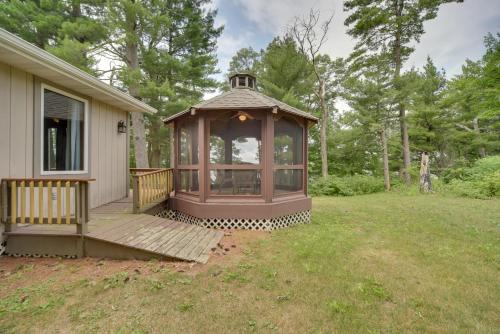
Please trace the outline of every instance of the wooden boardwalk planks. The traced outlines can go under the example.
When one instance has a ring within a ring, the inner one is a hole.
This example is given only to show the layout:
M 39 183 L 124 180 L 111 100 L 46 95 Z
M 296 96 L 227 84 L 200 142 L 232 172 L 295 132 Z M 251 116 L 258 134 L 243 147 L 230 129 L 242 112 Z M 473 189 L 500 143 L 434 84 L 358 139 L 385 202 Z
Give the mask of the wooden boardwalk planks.
M 130 214 L 127 210 L 127 205 L 132 206 L 129 197 L 124 199 L 104 205 L 91 211 L 92 220 L 88 224 L 94 228 L 90 229 L 88 236 L 96 240 L 101 240 L 126 247 L 142 250 L 146 252 L 163 255 L 167 257 L 191 261 L 207 262 L 211 249 L 223 238 L 223 233 L 219 231 L 148 215 L 144 214 Z M 104 219 L 109 221 L 105 224 L 99 224 Z
M 123 248 L 126 254 L 126 249 L 144 252 L 146 259 L 150 255 L 204 263 L 208 260 L 212 248 L 220 241 L 224 234 L 223 232 L 194 225 L 183 223 L 145 214 L 133 214 L 126 210 L 127 205 L 132 206 L 127 198 L 119 201 L 107 204 L 98 208 L 91 210 L 91 219 L 88 224 L 89 232 L 83 237 L 92 240 L 114 245 Z M 31 236 L 67 236 L 78 237 L 75 233 L 74 228 L 70 228 L 64 224 L 47 226 L 43 225 L 21 225 L 11 234 Z

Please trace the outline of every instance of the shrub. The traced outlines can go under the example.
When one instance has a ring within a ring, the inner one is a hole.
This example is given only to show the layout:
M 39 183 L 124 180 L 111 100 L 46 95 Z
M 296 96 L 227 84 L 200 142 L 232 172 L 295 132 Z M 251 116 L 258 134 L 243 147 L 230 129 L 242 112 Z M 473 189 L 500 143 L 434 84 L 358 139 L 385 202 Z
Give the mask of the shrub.
M 345 177 L 330 176 L 326 178 L 318 178 L 313 180 L 310 184 L 309 190 L 310 194 L 317 196 L 321 195 L 328 196 L 350 196 L 374 193 L 384 191 L 384 186 L 383 179 L 378 177 L 362 175 L 356 175 L 352 176 L 343 176 Z
M 442 187 L 443 190 L 460 196 L 476 198 L 488 198 L 498 196 L 500 196 L 500 156 L 493 156 L 478 160 L 470 167 L 462 167 L 446 170 L 443 174 L 443 180 L 444 184 Z

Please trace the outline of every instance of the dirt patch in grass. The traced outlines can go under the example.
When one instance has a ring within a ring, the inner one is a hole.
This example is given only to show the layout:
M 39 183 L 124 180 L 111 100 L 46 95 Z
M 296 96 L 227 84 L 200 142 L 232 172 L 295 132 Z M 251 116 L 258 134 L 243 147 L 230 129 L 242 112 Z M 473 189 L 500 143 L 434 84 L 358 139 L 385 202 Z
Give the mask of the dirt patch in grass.
M 225 267 L 239 261 L 252 242 L 263 239 L 269 236 L 270 232 L 239 230 L 227 230 L 224 237 L 216 248 L 212 250 L 208 264 L 193 263 L 178 261 L 163 261 L 117 260 L 92 258 L 74 259 L 52 258 L 30 258 L 22 257 L 18 258 L 6 256 L 0 257 L 0 278 L 3 282 L 0 287 L 0 298 L 9 294 L 16 289 L 26 287 L 45 280 L 51 280 L 59 282 L 69 283 L 84 279 L 88 279 L 96 281 L 120 272 L 127 272 L 148 275 L 156 273 L 165 269 L 174 272 L 180 272 L 190 276 L 194 276 L 200 273 L 208 271 L 214 265 Z
M 251 244 L 257 241 L 265 239 L 270 237 L 271 233 L 266 231 L 242 230 L 225 230 L 225 235 L 215 249 L 213 249 L 207 266 L 202 266 L 203 269 L 207 269 L 214 265 L 227 266 L 238 262 L 246 253 L 248 251 Z

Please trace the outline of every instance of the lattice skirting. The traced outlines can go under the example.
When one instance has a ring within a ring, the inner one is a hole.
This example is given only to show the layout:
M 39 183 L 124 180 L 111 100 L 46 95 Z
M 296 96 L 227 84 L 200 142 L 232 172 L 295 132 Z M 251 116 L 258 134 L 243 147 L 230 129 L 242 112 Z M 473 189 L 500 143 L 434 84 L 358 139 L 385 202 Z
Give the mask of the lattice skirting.
M 210 228 L 225 229 L 239 229 L 262 230 L 270 231 L 278 228 L 282 228 L 304 223 L 309 223 L 311 218 L 311 214 L 309 210 L 278 217 L 266 219 L 242 219 L 220 218 L 200 218 L 192 216 L 183 212 L 166 209 L 154 214 L 156 216 L 181 222 Z
M 62 258 L 71 259 L 75 259 L 78 257 L 75 255 L 65 255 L 47 254 L 43 254 L 19 253 L 8 253 L 6 252 L 2 255 L 7 256 L 19 258 L 20 257 L 40 258 Z

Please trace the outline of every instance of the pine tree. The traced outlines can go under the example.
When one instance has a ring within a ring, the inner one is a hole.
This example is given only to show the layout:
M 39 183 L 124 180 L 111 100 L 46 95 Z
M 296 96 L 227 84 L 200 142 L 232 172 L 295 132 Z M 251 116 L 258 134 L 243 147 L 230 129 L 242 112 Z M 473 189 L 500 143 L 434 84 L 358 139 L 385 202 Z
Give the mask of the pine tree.
M 440 71 L 436 68 L 429 56 L 421 72 L 411 72 L 405 75 L 405 79 L 410 87 L 408 107 L 410 111 L 409 119 L 410 127 L 410 137 L 413 149 L 418 152 L 429 152 L 431 160 L 436 161 L 440 168 L 446 167 L 450 162 L 447 139 L 450 130 L 449 115 L 446 110 L 442 105 L 443 95 L 447 82 L 444 70 Z
M 391 88 L 391 83 L 393 74 L 386 55 L 378 57 L 371 57 L 367 59 L 362 71 L 356 76 L 351 76 L 345 83 L 345 91 L 344 96 L 353 110 L 344 117 L 350 121 L 350 128 L 358 129 L 359 137 L 365 139 L 365 144 L 361 147 L 365 155 L 374 151 L 382 154 L 382 167 L 384 178 L 385 189 L 389 191 L 391 187 L 389 165 L 389 156 L 388 139 L 395 109 L 393 104 L 394 92 Z M 370 145 L 367 143 L 377 143 L 378 149 L 373 150 L 369 150 Z M 370 160 L 367 156 L 365 159 Z
M 403 90 L 401 76 L 402 66 L 414 50 L 412 43 L 419 41 L 424 32 L 423 22 L 436 18 L 439 7 L 444 3 L 457 2 L 463 2 L 463 0 L 345 0 L 343 9 L 350 12 L 344 24 L 350 27 L 348 33 L 359 40 L 355 48 L 355 57 L 361 58 L 368 53 L 379 52 L 385 49 L 389 52 L 394 70 L 393 84 L 395 89 L 400 92 Z M 398 106 L 403 158 L 402 174 L 405 181 L 410 183 L 410 148 L 406 115 L 406 108 L 403 94 L 397 94 L 396 99 Z
M 8 1 L 0 0 L 0 26 L 43 49 L 48 51 L 85 71 L 95 74 L 96 58 L 92 52 L 96 46 L 106 36 L 106 30 L 101 21 L 102 0 L 83 0 L 61 1 L 52 0 L 38 1 L 30 0 L 24 1 L 16 0 Z
M 229 76 L 238 73 L 248 73 L 253 75 L 257 75 L 259 71 L 259 68 L 263 51 L 259 52 L 254 50 L 251 46 L 247 48 L 243 48 L 237 51 L 237 52 L 232 58 L 229 64 Z
M 208 0 L 179 0 L 175 1 L 155 0 L 144 1 L 122 0 L 108 4 L 108 20 L 111 33 L 109 42 L 105 47 L 107 54 L 124 64 L 119 73 L 120 80 L 133 96 L 141 99 L 160 110 L 157 115 L 144 116 L 139 114 L 132 116 L 132 129 L 134 136 L 135 160 L 138 167 L 167 165 L 166 158 L 169 144 L 168 131 L 164 127 L 160 117 L 172 114 L 200 100 L 205 91 L 216 88 L 217 82 L 209 76 L 216 72 L 216 59 L 215 54 L 216 40 L 222 30 L 214 25 L 215 12 L 203 9 Z
M 267 47 L 263 54 L 260 67 L 261 71 L 258 79 L 259 85 L 263 93 L 267 95 L 275 98 L 295 107 L 302 109 L 309 109 L 311 93 L 313 88 L 313 83 L 311 79 L 312 71 L 305 56 L 300 53 L 294 40 L 288 36 L 282 37 L 276 37 Z

